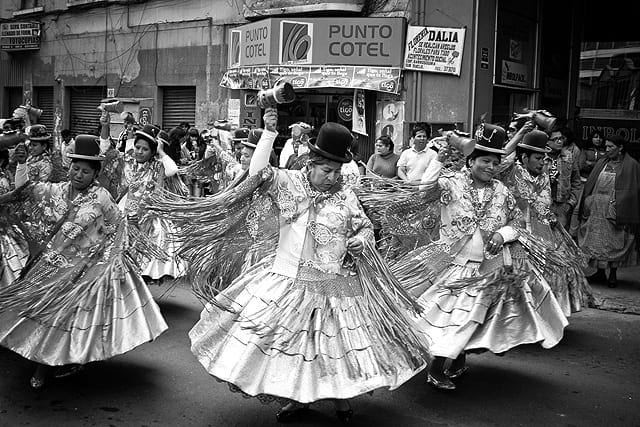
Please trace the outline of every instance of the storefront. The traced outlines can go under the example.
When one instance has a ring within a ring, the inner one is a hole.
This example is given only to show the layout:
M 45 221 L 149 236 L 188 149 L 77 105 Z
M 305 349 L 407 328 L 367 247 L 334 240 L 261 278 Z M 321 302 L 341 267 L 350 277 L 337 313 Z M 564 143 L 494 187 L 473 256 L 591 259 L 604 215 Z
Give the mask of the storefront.
M 293 84 L 298 98 L 292 104 L 279 105 L 279 132 L 283 137 L 289 134 L 288 125 L 301 120 L 316 127 L 327 121 L 336 121 L 352 129 L 358 138 L 359 155 L 365 160 L 372 153 L 379 100 L 398 99 L 401 89 L 401 71 L 406 22 L 403 18 L 270 18 L 231 29 L 229 33 L 229 67 L 220 85 L 232 89 L 228 107 L 229 118 L 239 126 L 258 127 L 261 123 L 261 113 L 255 98 L 257 90 L 271 87 L 281 79 Z M 400 130 L 396 137 L 403 139 Z

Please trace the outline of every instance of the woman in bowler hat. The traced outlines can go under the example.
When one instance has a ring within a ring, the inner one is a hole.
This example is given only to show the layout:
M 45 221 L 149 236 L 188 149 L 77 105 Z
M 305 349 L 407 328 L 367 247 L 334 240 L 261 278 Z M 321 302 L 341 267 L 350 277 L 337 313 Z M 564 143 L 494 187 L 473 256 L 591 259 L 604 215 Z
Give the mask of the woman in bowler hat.
M 467 167 L 458 172 L 442 171 L 443 149 L 439 152 L 436 167 L 428 169 L 421 179 L 424 198 L 441 204 L 440 238 L 409 253 L 392 267 L 392 271 L 416 297 L 424 309 L 417 321 L 418 327 L 431 341 L 430 350 L 435 357 L 429 369 L 427 382 L 438 389 L 455 390 L 453 380 L 466 372 L 466 352 L 490 351 L 499 355 L 520 344 L 539 343 L 545 348 L 550 348 L 561 340 L 567 321 L 548 284 L 537 274 L 512 272 L 513 243 L 520 237 L 517 228 L 524 226 L 523 215 L 510 191 L 494 177 L 504 151 L 502 147 L 506 136 L 503 128 L 488 124 L 481 124 L 475 134 L 475 148 L 466 159 Z
M 559 224 L 551 209 L 551 191 L 549 177 L 545 167 L 546 155 L 550 150 L 548 146 L 548 134 L 539 130 L 531 130 L 524 134 L 519 143 L 515 144 L 508 143 L 505 147 L 507 156 L 500 166 L 501 171 L 497 176 L 511 191 L 524 215 L 525 226 L 528 231 L 542 239 L 560 256 L 565 260 L 567 265 L 562 267 L 548 263 L 542 273 L 552 289 L 563 310 L 564 315 L 568 317 L 574 312 L 580 311 L 590 293 L 583 269 L 586 265 L 583 255 L 565 229 Z M 513 263 L 521 260 L 516 258 Z
M 134 149 L 125 154 L 124 176 L 125 182 L 125 193 L 119 202 L 119 206 L 131 223 L 137 225 L 156 245 L 167 253 L 168 259 L 153 258 L 143 269 L 142 275 L 152 283 L 157 283 L 166 278 L 177 278 L 183 274 L 184 267 L 183 262 L 175 254 L 177 248 L 168 235 L 173 226 L 164 219 L 159 217 L 150 217 L 145 215 L 144 201 L 151 195 L 162 191 L 165 186 L 165 180 L 176 175 L 178 171 L 177 165 L 163 150 L 163 144 L 159 144 L 157 139 L 160 129 L 153 125 L 146 125 L 140 130 L 135 131 Z
M 395 389 L 425 367 L 429 358 L 426 341 L 415 334 L 408 319 L 416 306 L 391 275 L 379 254 L 375 251 L 372 225 L 364 213 L 354 192 L 342 182 L 341 167 L 353 159 L 349 148 L 353 139 L 349 130 L 338 123 L 326 123 L 320 129 L 317 139 L 311 143 L 308 164 L 301 170 L 285 170 L 269 166 L 269 158 L 276 135 L 277 111 L 269 110 L 265 113 L 265 126 L 250 163 L 247 178 L 231 191 L 224 192 L 199 215 L 192 215 L 192 208 L 183 208 L 183 236 L 193 254 L 205 251 L 210 259 L 189 267 L 196 270 L 190 278 L 207 302 L 200 319 L 190 332 L 191 350 L 209 374 L 231 385 L 232 389 L 268 402 L 276 400 L 285 404 L 276 415 L 279 422 L 290 421 L 302 415 L 310 403 L 326 399 L 334 400 L 338 419 L 346 421 L 353 416 L 348 399 L 379 388 Z M 270 227 L 275 227 L 274 241 L 268 241 L 260 258 L 245 264 L 245 252 L 259 244 Z M 175 215 L 177 206 L 167 210 Z
M 98 138 L 90 135 L 78 135 L 74 153 L 67 155 L 72 159 L 68 182 L 52 183 L 33 182 L 29 177 L 24 155 L 20 156 L 16 177 L 16 190 L 0 197 L 0 203 L 12 206 L 15 213 L 8 220 L 21 224 L 31 244 L 30 258 L 19 279 L 0 289 L 0 344 L 38 364 L 30 382 L 31 388 L 40 389 L 51 375 L 65 376 L 77 371 L 80 366 L 90 362 L 107 359 L 126 352 L 159 336 L 167 327 L 158 307 L 130 257 L 135 255 L 125 243 L 134 238 L 137 245 L 145 246 L 138 236 L 123 237 L 128 231 L 122 215 L 111 195 L 97 181 L 103 159 L 100 153 Z

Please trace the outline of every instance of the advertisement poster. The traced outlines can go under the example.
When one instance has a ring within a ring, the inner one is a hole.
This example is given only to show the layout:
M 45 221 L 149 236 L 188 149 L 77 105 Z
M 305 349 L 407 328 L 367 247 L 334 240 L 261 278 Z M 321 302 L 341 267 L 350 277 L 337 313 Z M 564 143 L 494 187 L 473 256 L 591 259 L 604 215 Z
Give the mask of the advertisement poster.
M 239 126 L 240 120 L 240 99 L 228 98 L 228 113 L 227 118 L 230 123 L 236 126 Z
M 420 71 L 449 74 L 460 76 L 465 34 L 465 28 L 454 28 L 409 26 L 407 30 L 404 65 L 405 69 Z
M 246 67 L 228 70 L 224 75 L 219 86 L 234 89 L 244 89 L 257 90 L 271 87 L 279 80 L 283 79 L 291 83 L 294 88 L 312 88 L 331 87 L 374 90 L 380 92 L 398 94 L 401 88 L 401 69 L 392 67 L 346 66 L 333 65 L 325 66 L 269 66 Z
M 352 110 L 352 132 L 367 136 L 366 128 L 365 101 L 365 93 L 363 89 L 354 89 L 353 103 Z
M 394 143 L 394 151 L 399 154 L 402 150 L 404 145 L 403 127 L 404 117 L 404 101 L 390 101 L 378 101 L 376 104 L 376 138 L 385 135 L 389 136 Z

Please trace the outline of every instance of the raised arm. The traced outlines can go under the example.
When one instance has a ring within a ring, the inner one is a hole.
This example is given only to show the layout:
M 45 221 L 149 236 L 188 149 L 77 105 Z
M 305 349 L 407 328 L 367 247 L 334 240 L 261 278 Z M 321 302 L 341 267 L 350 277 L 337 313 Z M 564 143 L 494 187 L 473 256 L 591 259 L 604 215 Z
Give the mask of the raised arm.
M 278 112 L 276 108 L 267 108 L 263 117 L 265 128 L 257 145 L 249 166 L 249 176 L 255 176 L 266 167 L 270 165 L 269 161 L 273 144 L 277 136 L 277 130 L 276 132 Z

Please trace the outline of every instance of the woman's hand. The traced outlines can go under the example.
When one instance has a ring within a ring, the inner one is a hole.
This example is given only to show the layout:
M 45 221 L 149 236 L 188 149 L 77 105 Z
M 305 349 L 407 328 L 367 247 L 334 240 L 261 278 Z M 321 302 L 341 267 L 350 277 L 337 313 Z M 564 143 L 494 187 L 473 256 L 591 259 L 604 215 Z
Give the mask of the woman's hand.
M 493 235 L 489 241 L 486 246 L 486 252 L 491 255 L 495 255 L 499 252 L 502 247 L 504 243 L 504 239 L 503 238 L 500 234 L 496 232 Z
M 276 132 L 277 127 L 278 113 L 276 108 L 267 108 L 263 117 L 264 124 L 266 129 L 272 132 Z
M 16 147 L 13 155 L 16 162 L 22 164 L 26 163 L 27 155 L 27 151 L 26 147 L 24 143 L 19 143 Z
M 347 250 L 352 256 L 356 257 L 360 256 L 363 251 L 364 247 L 363 243 L 361 239 L 356 237 L 351 237 L 347 242 Z

